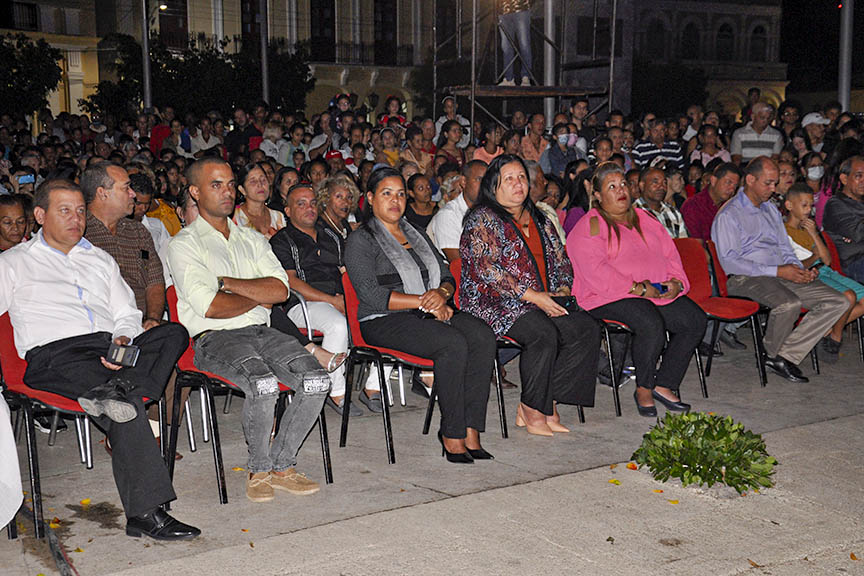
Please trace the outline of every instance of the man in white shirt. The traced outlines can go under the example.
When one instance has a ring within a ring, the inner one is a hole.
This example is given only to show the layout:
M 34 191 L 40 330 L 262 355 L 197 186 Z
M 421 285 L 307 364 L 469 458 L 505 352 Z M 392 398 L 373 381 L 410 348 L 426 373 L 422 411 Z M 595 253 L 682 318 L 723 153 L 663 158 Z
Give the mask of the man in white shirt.
M 18 354 L 28 362 L 23 381 L 29 386 L 77 400 L 81 406 L 106 433 L 113 447 L 113 474 L 127 518 L 126 534 L 165 540 L 191 539 L 201 532 L 172 518 L 160 506 L 176 498 L 166 466 L 152 437 L 142 398 L 159 399 L 176 362 L 188 344 L 188 333 L 177 324 L 160 325 L 143 332 L 141 315 L 132 291 L 122 278 L 117 264 L 112 257 L 83 238 L 87 211 L 80 187 L 67 180 L 49 180 L 36 191 L 34 214 L 42 228 L 31 240 L 0 254 L 0 313 L 9 312 Z M 121 367 L 105 360 L 111 343 L 122 346 L 133 344 L 141 349 L 134 367 Z
M 457 113 L 458 107 L 455 97 L 451 96 L 446 96 L 442 102 L 444 114 L 438 118 L 435 124 L 435 136 L 436 142 L 439 137 L 443 126 L 448 120 L 456 120 L 463 128 L 463 135 L 458 144 L 458 148 L 463 148 L 469 144 L 470 140 L 470 121 L 464 117 Z
M 175 236 L 169 244 L 167 261 L 177 290 L 179 319 L 194 338 L 195 366 L 230 380 L 245 393 L 242 421 L 248 447 L 246 495 L 251 502 L 273 501 L 275 488 L 294 494 L 312 494 L 319 490 L 318 484 L 295 471 L 296 454 L 322 409 L 331 383 L 328 375 L 296 339 L 270 327 L 270 308 L 289 299 L 288 276 L 264 236 L 252 228 L 236 226 L 230 218 L 235 206 L 236 183 L 230 164 L 218 158 L 205 157 L 192 164 L 186 172 L 190 196 L 198 203 L 199 217 Z M 291 387 L 295 394 L 282 419 L 278 433 L 271 441 L 271 431 L 280 382 Z
M 486 163 L 480 160 L 472 160 L 464 165 L 462 169 L 463 185 L 463 192 L 452 201 L 448 203 L 435 214 L 427 227 L 427 233 L 435 245 L 444 255 L 447 260 L 451 262 L 459 258 L 459 246 L 463 225 L 463 220 L 466 213 L 476 202 L 479 194 L 480 184 L 487 168 Z

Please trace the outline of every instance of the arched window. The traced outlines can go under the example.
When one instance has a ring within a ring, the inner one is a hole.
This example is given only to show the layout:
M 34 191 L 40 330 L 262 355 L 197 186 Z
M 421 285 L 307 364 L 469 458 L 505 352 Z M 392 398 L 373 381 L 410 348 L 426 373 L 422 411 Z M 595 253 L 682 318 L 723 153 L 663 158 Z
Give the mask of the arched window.
M 716 59 L 721 61 L 734 59 L 734 54 L 735 36 L 734 31 L 731 25 L 727 23 L 720 26 L 717 32 L 716 43 Z
M 755 62 L 763 62 L 767 60 L 766 54 L 767 50 L 767 34 L 765 29 L 762 25 L 755 27 L 751 33 L 750 40 L 749 60 Z
M 647 29 L 644 51 L 646 58 L 650 60 L 664 60 L 666 56 L 665 45 L 666 47 L 666 29 L 663 23 L 658 19 L 654 19 L 650 23 Z
M 681 36 L 680 49 L 680 58 L 683 60 L 692 60 L 701 58 L 700 49 L 700 33 L 695 23 L 691 22 L 684 29 Z

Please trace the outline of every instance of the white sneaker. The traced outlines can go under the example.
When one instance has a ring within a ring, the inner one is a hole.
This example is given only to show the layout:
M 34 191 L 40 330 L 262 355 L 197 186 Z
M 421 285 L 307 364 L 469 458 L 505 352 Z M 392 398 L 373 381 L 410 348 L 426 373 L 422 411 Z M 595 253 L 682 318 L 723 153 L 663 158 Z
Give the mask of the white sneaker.
M 531 85 L 531 81 L 529 77 L 527 76 L 523 76 L 521 80 L 521 86 L 526 87 Z
M 516 86 L 515 82 L 514 80 L 510 80 L 504 79 L 505 80 L 501 80 L 498 84 L 498 86 Z

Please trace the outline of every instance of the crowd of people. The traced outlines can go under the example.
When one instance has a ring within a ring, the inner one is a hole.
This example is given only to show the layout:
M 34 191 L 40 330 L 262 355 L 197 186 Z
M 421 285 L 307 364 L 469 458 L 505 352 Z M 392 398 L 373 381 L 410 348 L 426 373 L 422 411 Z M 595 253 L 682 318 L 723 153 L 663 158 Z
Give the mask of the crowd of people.
M 808 381 L 797 365 L 815 346 L 829 364 L 838 358 L 844 326 L 864 314 L 864 166 L 860 121 L 833 102 L 814 112 L 788 100 L 776 110 L 755 91 L 738 119 L 693 104 L 679 116 L 590 114 L 587 98 L 576 98 L 552 118 L 518 109 L 503 123 L 466 120 L 453 97 L 443 99 L 441 117 L 408 117 L 400 98 L 389 97 L 381 114 L 355 109 L 353 96 L 339 93 L 328 108 L 313 115 L 270 109 L 263 103 L 225 118 L 219 113 L 179 115 L 170 105 L 121 119 L 41 112 L 38 126 L 0 114 L 0 312 L 9 314 L 19 355 L 27 361 L 26 385 L 75 399 L 106 434 L 130 535 L 170 540 L 195 538 L 201 531 L 170 516 L 161 505 L 176 498 L 158 447 L 158 416 L 143 400 L 173 395 L 176 361 L 192 342 L 195 365 L 234 383 L 245 396 L 241 422 L 248 447 L 246 495 L 253 502 L 273 501 L 276 491 L 312 495 L 320 485 L 296 469 L 296 455 L 323 407 L 357 416 L 365 409 L 347 401 L 345 363 L 350 344 L 346 315 L 356 315 L 365 342 L 434 360 L 432 371 L 414 371 L 412 390 L 426 398 L 435 393 L 442 414 L 438 438 L 447 461 L 466 464 L 494 458 L 481 444 L 495 354 L 504 365 L 518 353 L 521 391 L 515 424 L 538 437 L 569 433 L 556 405 L 593 406 L 596 382 L 609 383 L 612 370 L 634 377 L 637 414 L 655 418 L 658 402 L 670 411 L 688 411 L 679 391 L 694 352 L 713 352 L 705 313 L 688 295 L 690 284 L 673 239 L 691 237 L 716 243 L 717 263 L 728 275 L 728 294 L 752 299 L 770 308 L 763 342 L 765 366 L 790 382 Z M 625 324 L 631 336 L 612 339 L 617 366 L 601 358 L 601 324 L 604 320 Z M 359 402 L 374 414 L 384 410 L 379 375 L 373 369 L 362 384 Z M 137 364 L 127 367 L 107 354 L 110 345 L 139 347 Z M 274 409 L 283 384 L 294 398 L 272 437 Z M 724 324 L 719 340 L 727 352 L 747 347 L 736 337 L 737 324 Z M 346 309 L 346 281 L 357 293 L 358 309 Z M 310 342 L 303 311 L 324 340 Z M 177 297 L 177 317 L 167 318 L 167 298 Z M 519 351 L 496 349 L 496 339 L 508 339 Z

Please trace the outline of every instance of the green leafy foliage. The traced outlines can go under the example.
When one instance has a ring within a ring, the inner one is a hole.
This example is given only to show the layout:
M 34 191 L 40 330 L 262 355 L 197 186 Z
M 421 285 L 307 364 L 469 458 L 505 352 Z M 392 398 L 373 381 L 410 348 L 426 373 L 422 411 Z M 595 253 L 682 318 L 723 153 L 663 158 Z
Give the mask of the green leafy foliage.
M 12 35 L 0 35 L 0 110 L 15 115 L 26 115 L 47 106 L 47 94 L 58 86 L 62 71 L 58 63 L 62 56 L 61 51 L 52 47 L 43 39 L 33 40 L 22 34 Z
M 773 476 L 776 459 L 768 455 L 762 438 L 731 418 L 696 412 L 681 414 L 667 412 L 663 420 L 643 436 L 643 443 L 634 453 L 632 457 L 641 467 L 645 465 L 656 479 L 665 482 L 671 477 L 680 479 L 684 487 L 691 484 L 712 486 L 717 483 L 728 485 L 740 493 L 750 490 L 773 486 Z

